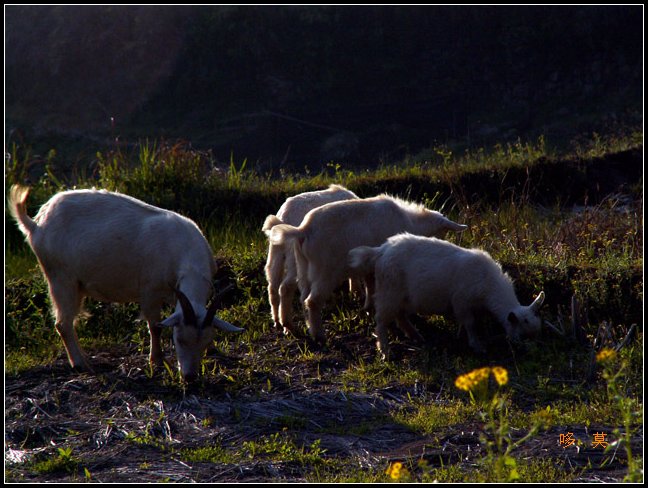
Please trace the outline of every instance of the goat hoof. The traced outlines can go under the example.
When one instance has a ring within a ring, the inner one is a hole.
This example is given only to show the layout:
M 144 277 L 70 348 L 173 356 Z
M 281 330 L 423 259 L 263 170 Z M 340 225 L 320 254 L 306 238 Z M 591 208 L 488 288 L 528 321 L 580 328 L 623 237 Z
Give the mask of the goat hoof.
M 149 358 L 149 362 L 152 367 L 163 367 L 165 363 L 170 365 L 170 363 L 163 354 L 159 355 L 151 356 Z
M 326 341 L 327 343 L 325 336 L 321 335 L 319 335 L 314 338 L 313 337 L 314 342 L 323 347 L 326 347 Z
M 315 350 L 323 352 L 327 352 L 328 351 L 328 347 L 325 339 L 321 338 L 314 338 L 308 335 L 307 339 L 307 343 Z
M 74 372 L 78 373 L 82 373 L 95 374 L 95 371 L 93 367 L 87 362 L 83 362 L 83 363 L 72 365 L 72 368 Z
M 295 336 L 296 335 L 295 332 L 294 327 L 291 325 L 283 325 L 283 332 L 285 336 L 291 335 Z

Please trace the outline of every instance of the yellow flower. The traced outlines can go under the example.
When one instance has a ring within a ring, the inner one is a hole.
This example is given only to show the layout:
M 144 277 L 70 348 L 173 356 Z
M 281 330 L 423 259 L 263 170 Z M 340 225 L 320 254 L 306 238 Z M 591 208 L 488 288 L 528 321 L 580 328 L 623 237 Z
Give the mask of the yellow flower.
M 390 465 L 385 472 L 385 474 L 389 475 L 392 479 L 397 480 L 406 475 L 407 475 L 407 468 L 403 467 L 402 462 L 395 462 Z
M 497 366 L 492 368 L 492 372 L 498 385 L 502 386 L 507 384 L 508 382 L 508 373 L 506 369 L 502 367 Z
M 597 353 L 596 357 L 596 361 L 599 362 L 604 362 L 615 358 L 616 357 L 616 353 L 617 352 L 612 349 L 608 348 L 603 349 Z
M 491 368 L 487 367 L 483 367 L 485 368 L 476 369 L 468 373 L 461 375 L 455 379 L 455 386 L 460 389 L 467 391 L 474 389 L 478 385 L 483 381 L 488 378 Z
M 487 381 L 491 373 L 493 374 L 496 382 L 501 386 L 508 384 L 508 371 L 502 367 L 497 366 L 495 367 L 485 367 L 476 369 L 468 373 L 461 375 L 455 379 L 455 385 L 456 387 L 465 391 L 473 390 L 484 381 Z
M 491 371 L 491 367 L 485 367 L 475 370 L 468 374 L 471 374 L 476 385 L 477 384 L 478 384 L 485 380 L 487 380 L 489 376 Z
M 467 375 L 462 375 L 458 377 L 457 377 L 455 381 L 455 386 L 460 389 L 465 391 L 469 391 L 470 390 L 472 385 L 472 381 L 470 380 L 469 379 Z

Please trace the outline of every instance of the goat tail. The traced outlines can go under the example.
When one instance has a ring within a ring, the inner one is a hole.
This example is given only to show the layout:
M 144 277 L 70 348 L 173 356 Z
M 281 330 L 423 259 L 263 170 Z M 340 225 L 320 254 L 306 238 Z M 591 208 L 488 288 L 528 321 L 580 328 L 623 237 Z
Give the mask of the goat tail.
M 299 227 L 295 227 L 287 224 L 283 224 L 274 225 L 269 232 L 269 237 L 272 244 L 279 245 L 284 244 L 290 241 L 303 237 L 304 233 Z
M 282 224 L 284 222 L 275 215 L 268 215 L 266 218 L 262 227 L 262 231 L 269 237 L 270 237 L 271 231 L 274 226 Z
M 379 256 L 379 248 L 375 248 L 366 246 L 360 246 L 349 251 L 348 258 L 348 264 L 355 276 L 366 276 L 372 274 L 375 268 L 375 263 Z
M 27 215 L 26 203 L 29 192 L 29 187 L 16 184 L 13 184 L 10 190 L 9 199 L 9 209 L 12 215 L 17 222 L 19 228 L 24 235 L 29 236 L 38 228 L 37 223 Z

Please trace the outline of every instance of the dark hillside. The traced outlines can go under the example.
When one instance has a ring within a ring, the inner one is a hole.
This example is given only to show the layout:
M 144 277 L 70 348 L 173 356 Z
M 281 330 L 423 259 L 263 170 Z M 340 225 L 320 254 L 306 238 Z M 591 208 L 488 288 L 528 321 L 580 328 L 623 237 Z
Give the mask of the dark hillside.
M 182 138 L 213 150 L 220 160 L 247 158 L 264 168 L 313 166 L 333 160 L 366 166 L 381 162 L 393 162 L 439 142 L 466 145 L 480 145 L 545 134 L 555 141 L 568 140 L 576 134 L 625 123 L 639 123 L 642 88 L 642 6 L 522 7 L 322 7 L 6 6 L 6 129 L 11 137 L 42 141 L 46 148 L 67 146 L 78 151 L 102 141 L 165 137 Z

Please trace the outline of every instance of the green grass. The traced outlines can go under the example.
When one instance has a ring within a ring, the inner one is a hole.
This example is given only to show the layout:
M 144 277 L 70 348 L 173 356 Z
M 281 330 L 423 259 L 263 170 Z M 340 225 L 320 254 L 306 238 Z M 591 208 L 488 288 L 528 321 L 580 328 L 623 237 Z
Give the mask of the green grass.
M 218 355 L 203 361 L 203 373 L 211 380 L 199 387 L 198 394 L 254 395 L 264 398 L 284 389 L 322 385 L 347 394 L 404 391 L 439 391 L 437 399 L 409 397 L 401 409 L 370 416 L 350 426 L 322 423 L 315 435 L 370 435 L 375 428 L 391 423 L 432 439 L 453 426 L 479 423 L 481 411 L 453 386 L 456 376 L 496 361 L 466 353 L 456 343 L 456 323 L 450 318 L 420 318 L 417 323 L 429 344 L 410 350 L 398 337 L 391 340 L 402 353 L 397 361 L 380 361 L 375 353 L 372 318 L 359 311 L 358 302 L 339 291 L 325 310 L 327 332 L 336 345 L 319 350 L 301 338 L 283 337 L 272 329 L 263 268 L 267 250 L 267 239 L 260 229 L 266 214 L 275 213 L 287 196 L 340 182 L 364 197 L 384 191 L 423 202 L 470 226 L 464 233 L 447 237 L 460 245 L 485 248 L 514 279 L 520 301 L 529 302 L 540 289 L 548 294 L 543 316 L 553 323 L 570 321 L 570 301 L 573 294 L 587 305 L 589 321 L 585 326 L 586 341 L 592 342 L 602 320 L 615 324 L 610 341 L 618 343 L 633 322 L 639 324 L 639 337 L 621 352 L 627 368 L 615 384 L 624 401 L 608 396 L 609 385 L 585 346 L 548 336 L 520 353 L 498 343 L 493 346 L 511 375 L 507 423 L 518 430 L 541 422 L 543 430 L 573 425 L 617 425 L 625 415 L 633 429 L 641 423 L 643 375 L 643 221 L 638 208 L 626 208 L 617 197 L 610 197 L 579 213 L 557 196 L 551 204 L 539 203 L 537 180 L 550 165 L 576 159 L 603 158 L 612 153 L 642 146 L 636 132 L 625 138 L 597 135 L 568 154 L 556 154 L 542 138 L 532 143 L 519 143 L 455 155 L 450 148 L 435 147 L 400 165 L 355 173 L 335 164 L 314 175 L 258 175 L 244 162 L 230 161 L 229 168 L 217 169 L 209 155 L 178 144 L 144 141 L 131 154 L 120 150 L 98 155 L 97 179 L 54 175 L 56 152 L 48 154 L 48 171 L 31 189 L 29 215 L 61 188 L 103 186 L 191 216 L 203 230 L 221 265 L 215 286 L 236 285 L 228 295 L 219 317 L 246 328 L 240 336 L 219 336 L 214 345 Z M 318 442 L 302 443 L 295 434 L 311 425 L 307 416 L 287 412 L 264 424 L 265 420 L 251 422 L 252 427 L 272 429 L 234 445 L 219 444 L 179 447 L 151 434 L 132 433 L 125 439 L 132 444 L 151 446 L 188 463 L 288 462 L 304 469 L 306 480 L 320 482 L 389 482 L 385 465 L 371 466 L 353 456 L 343 459 L 327 454 Z M 65 356 L 62 342 L 54 330 L 46 284 L 25 241 L 8 218 L 5 254 L 5 375 L 14 378 Z M 137 323 L 138 305 L 108 305 L 88 299 L 85 307 L 89 315 L 79 320 L 78 331 L 84 349 L 97 352 L 118 346 L 141 356 L 141 365 L 147 364 L 148 334 L 145 323 Z M 491 466 L 422 466 L 412 461 L 407 468 L 414 481 L 498 481 Z M 568 482 L 580 473 L 553 460 L 514 458 L 520 482 Z M 7 184 L 25 180 L 32 155 L 29 148 L 13 147 L 5 173 Z M 75 470 L 79 463 L 65 452 L 38 460 L 32 469 L 40 473 Z M 164 374 L 151 375 L 150 381 L 180 397 L 187 393 L 175 378 Z M 496 330 L 488 320 L 484 320 L 484 335 Z
M 552 459 L 533 459 L 517 460 L 517 469 L 519 477 L 517 482 L 526 483 L 567 483 L 573 480 L 580 470 L 566 466 L 564 462 L 557 462 Z M 430 469 L 422 474 L 421 481 L 426 482 L 453 483 L 477 482 L 490 483 L 497 483 L 498 479 L 491 470 L 474 470 L 468 471 L 460 469 L 458 465 L 449 465 L 451 466 Z
M 179 449 L 178 454 L 184 462 L 193 463 L 239 464 L 246 461 L 255 460 L 290 462 L 309 467 L 327 464 L 323 456 L 326 452 L 320 446 L 320 441 L 316 440 L 309 445 L 298 445 L 288 432 L 286 427 L 282 431 L 261 437 L 257 439 L 243 442 L 237 450 L 227 449 L 220 445 L 201 446 Z
M 192 448 L 184 448 L 179 451 L 180 459 L 186 462 L 193 463 L 202 462 L 206 463 L 233 464 L 239 462 L 241 457 L 228 451 L 223 447 L 219 445 L 211 445 L 209 446 L 203 446 Z
M 411 386 L 422 377 L 421 373 L 415 370 L 410 369 L 408 364 L 400 364 L 389 361 L 382 361 L 377 354 L 374 359 L 368 362 L 361 358 L 358 359 L 357 363 L 345 371 L 340 376 L 340 381 L 344 390 L 349 391 L 360 391 L 365 392 L 386 387 L 396 382 L 402 385 Z
M 78 472 L 79 466 L 79 462 L 73 454 L 72 448 L 66 448 L 58 447 L 56 455 L 51 455 L 42 459 L 33 461 L 33 467 L 34 471 L 43 474 L 62 472 L 66 472 L 74 475 Z
M 446 427 L 463 423 L 467 421 L 475 418 L 478 410 L 475 406 L 460 401 L 446 400 L 446 402 L 430 404 L 426 402 L 413 402 L 413 412 L 399 411 L 394 416 L 395 421 L 423 434 L 432 434 Z

